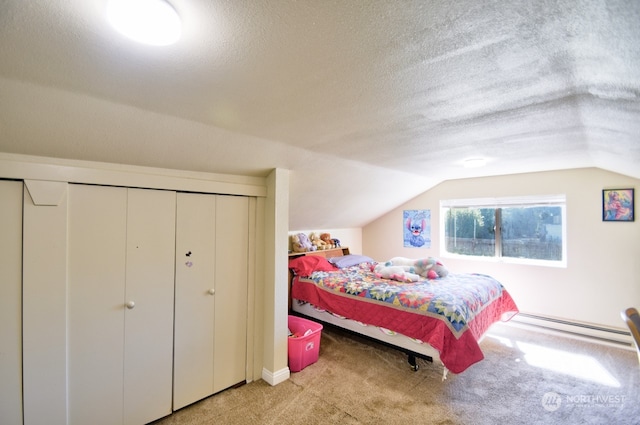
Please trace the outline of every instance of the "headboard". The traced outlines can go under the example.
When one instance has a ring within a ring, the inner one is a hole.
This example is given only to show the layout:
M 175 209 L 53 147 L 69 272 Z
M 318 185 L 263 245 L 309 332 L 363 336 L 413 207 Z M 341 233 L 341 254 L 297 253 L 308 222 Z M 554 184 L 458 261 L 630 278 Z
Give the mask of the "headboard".
M 323 250 L 312 251 L 304 252 L 293 252 L 289 253 L 289 259 L 296 258 L 301 256 L 314 255 L 318 255 L 322 256 L 326 258 L 332 258 L 332 257 L 348 255 L 350 254 L 348 247 L 339 247 Z
M 350 253 L 348 247 L 339 247 L 335 248 L 323 250 L 303 252 L 293 252 L 289 253 L 288 258 L 289 260 L 303 256 L 316 255 L 322 256 L 326 258 L 338 257 L 339 256 L 349 255 Z M 288 306 L 290 312 L 291 310 L 291 288 L 293 277 L 291 270 L 289 270 L 288 295 Z

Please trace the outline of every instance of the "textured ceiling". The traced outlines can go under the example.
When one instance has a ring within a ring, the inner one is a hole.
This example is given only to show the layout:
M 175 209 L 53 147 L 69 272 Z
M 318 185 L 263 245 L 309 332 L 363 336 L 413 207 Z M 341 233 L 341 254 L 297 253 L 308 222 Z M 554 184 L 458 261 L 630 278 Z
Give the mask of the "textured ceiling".
M 171 47 L 145 47 L 126 40 L 109 28 L 104 15 L 106 0 L 74 0 L 42 2 L 0 0 L 0 151 L 4 152 L 201 171 L 262 176 L 275 167 L 291 169 L 290 229 L 358 227 L 446 179 L 585 167 L 598 167 L 640 178 L 640 2 L 633 0 L 517 0 L 491 1 L 285 0 L 263 1 L 213 0 L 171 0 L 184 22 L 183 39 Z M 463 169 L 462 159 L 480 156 L 489 159 L 486 168 Z

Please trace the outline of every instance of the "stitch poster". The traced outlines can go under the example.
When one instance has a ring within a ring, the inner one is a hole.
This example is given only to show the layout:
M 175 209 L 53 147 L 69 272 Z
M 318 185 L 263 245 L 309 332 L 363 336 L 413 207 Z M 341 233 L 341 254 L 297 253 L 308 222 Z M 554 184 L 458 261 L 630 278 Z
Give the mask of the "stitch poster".
M 431 242 L 430 236 L 431 228 L 431 217 L 430 210 L 403 210 L 403 231 L 404 247 L 415 248 L 430 248 Z

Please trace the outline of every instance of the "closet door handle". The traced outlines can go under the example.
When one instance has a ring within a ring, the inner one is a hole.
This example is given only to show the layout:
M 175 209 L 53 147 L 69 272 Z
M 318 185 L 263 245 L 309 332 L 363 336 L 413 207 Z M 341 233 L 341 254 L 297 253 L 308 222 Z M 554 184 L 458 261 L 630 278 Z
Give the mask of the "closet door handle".
M 133 309 L 135 307 L 135 303 L 134 301 L 130 301 L 125 304 L 125 305 L 127 308 L 128 309 Z
M 215 294 L 215 289 L 212 288 L 208 290 L 208 294 L 213 295 Z

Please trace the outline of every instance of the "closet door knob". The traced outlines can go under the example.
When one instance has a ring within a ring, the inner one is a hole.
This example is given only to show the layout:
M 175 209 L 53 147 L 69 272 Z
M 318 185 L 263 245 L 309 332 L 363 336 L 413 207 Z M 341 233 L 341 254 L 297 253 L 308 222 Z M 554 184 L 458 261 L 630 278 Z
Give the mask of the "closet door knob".
M 128 309 L 133 309 L 135 307 L 135 303 L 134 301 L 130 301 L 125 304 Z
M 208 294 L 213 295 L 215 294 L 215 289 L 212 288 L 208 290 Z

